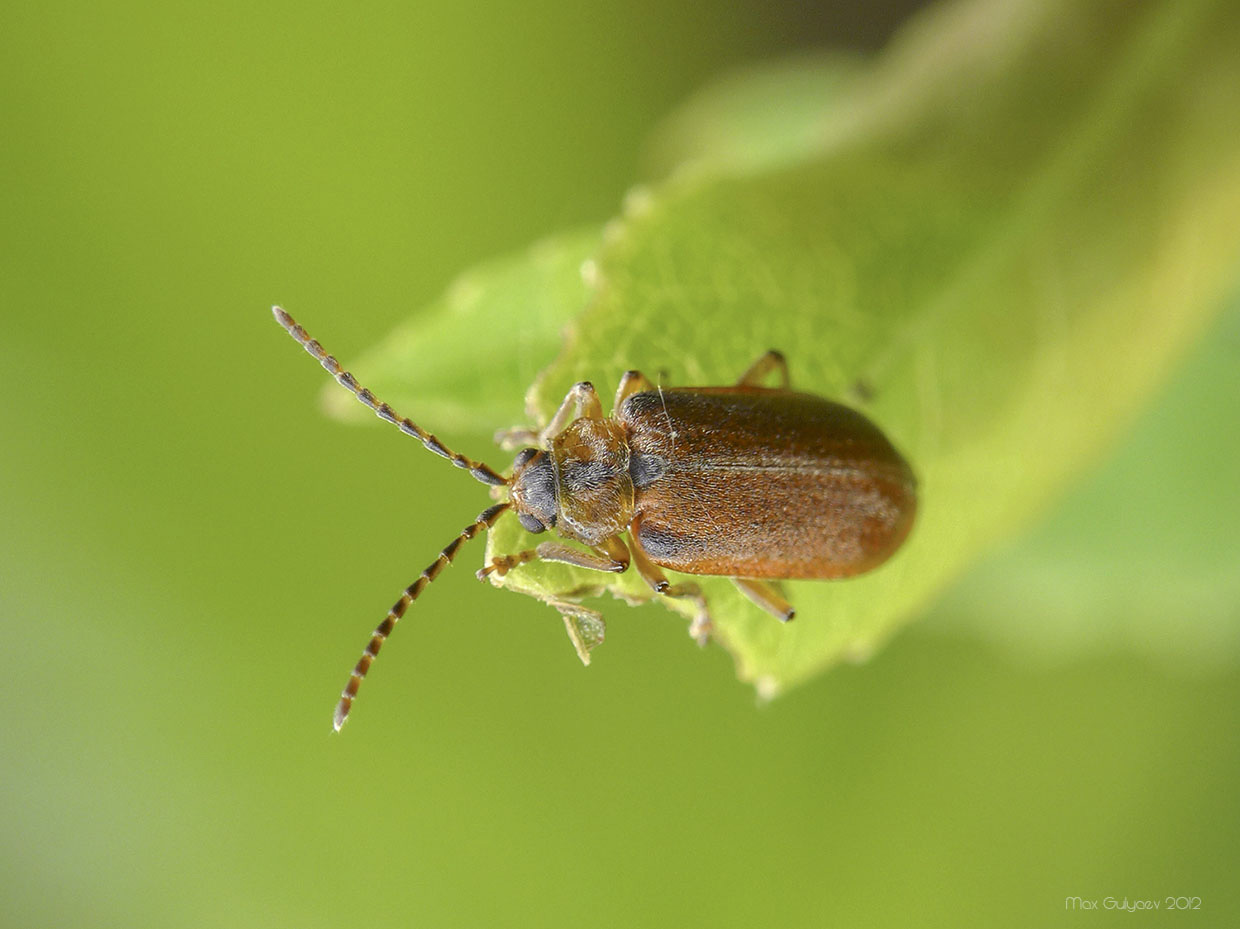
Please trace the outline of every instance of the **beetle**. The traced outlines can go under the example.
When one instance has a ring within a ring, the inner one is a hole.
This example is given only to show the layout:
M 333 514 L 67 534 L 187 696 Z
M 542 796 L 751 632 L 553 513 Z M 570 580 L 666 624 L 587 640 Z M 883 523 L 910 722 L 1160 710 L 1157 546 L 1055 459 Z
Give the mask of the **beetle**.
M 554 542 L 495 558 L 478 572 L 479 579 L 540 559 L 615 574 L 633 567 L 657 595 L 693 600 L 697 610 L 690 632 L 702 642 L 711 630 L 706 601 L 696 582 L 670 583 L 663 568 L 691 575 L 726 576 L 756 604 L 782 621 L 792 620 L 795 611 L 771 581 L 852 577 L 878 567 L 900 547 L 911 529 L 916 511 L 916 482 L 911 468 L 878 428 L 859 412 L 820 397 L 791 390 L 786 359 L 774 350 L 762 355 L 732 386 L 662 388 L 637 371 L 625 372 L 616 391 L 611 416 L 605 416 L 597 390 L 588 382 L 575 383 L 543 430 L 514 429 L 499 435 L 505 447 L 521 446 L 508 476 L 456 452 L 364 388 L 283 309 L 273 306 L 275 319 L 344 387 L 379 416 L 484 483 L 509 497 L 481 512 L 408 587 L 375 629 L 340 698 L 332 723 L 338 732 L 377 653 L 409 606 L 455 557 L 461 545 L 492 526 L 510 509 L 527 531 L 538 534 L 550 529 L 585 548 Z M 596 612 L 568 602 L 550 601 L 564 613 L 601 619 Z M 780 386 L 760 386 L 773 373 Z

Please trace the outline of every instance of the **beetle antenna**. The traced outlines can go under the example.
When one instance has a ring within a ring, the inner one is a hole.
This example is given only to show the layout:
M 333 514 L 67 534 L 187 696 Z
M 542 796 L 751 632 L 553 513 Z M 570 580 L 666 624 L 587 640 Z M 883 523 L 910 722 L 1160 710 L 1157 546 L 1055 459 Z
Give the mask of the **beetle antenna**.
M 343 386 L 351 392 L 380 418 L 395 425 L 403 432 L 420 440 L 427 449 L 451 461 L 455 466 L 467 470 L 477 480 L 490 486 L 502 486 L 510 483 L 510 479 L 504 478 L 486 464 L 475 461 L 448 448 L 434 435 L 424 430 L 407 418 L 398 414 L 386 403 L 378 400 L 370 391 L 359 384 L 352 374 L 344 370 L 336 358 L 326 352 L 318 341 L 310 337 L 304 328 L 279 306 L 273 306 L 272 310 L 277 321 Z
M 340 731 L 348 716 L 361 684 L 382 646 L 413 601 L 417 599 L 425 587 L 435 579 L 444 567 L 452 563 L 461 544 L 475 537 L 481 530 L 490 528 L 504 512 L 510 508 L 511 503 L 502 503 L 491 507 L 481 513 L 473 523 L 467 527 L 442 550 L 440 554 L 403 593 L 374 631 L 360 659 L 355 667 L 336 707 L 333 720 L 334 731 Z

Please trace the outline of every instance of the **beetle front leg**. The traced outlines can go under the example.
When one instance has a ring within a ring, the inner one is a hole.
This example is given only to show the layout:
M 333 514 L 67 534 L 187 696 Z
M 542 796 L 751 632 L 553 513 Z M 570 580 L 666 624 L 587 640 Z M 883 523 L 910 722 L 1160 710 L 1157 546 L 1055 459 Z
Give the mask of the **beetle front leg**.
M 690 624 L 689 633 L 702 647 L 709 639 L 713 626 L 705 597 L 696 583 L 686 582 L 673 585 L 668 580 L 662 570 L 650 560 L 638 542 L 636 526 L 630 530 L 630 548 L 635 566 L 641 576 L 656 593 L 665 596 L 693 600 L 697 607 L 697 612 Z
M 523 426 L 506 429 L 501 429 L 494 433 L 493 439 L 496 444 L 506 451 L 511 451 L 540 444 L 540 432 Z
M 582 381 L 572 386 L 552 418 L 539 434 L 539 447 L 547 447 L 549 441 L 561 432 L 571 422 L 579 418 L 598 420 L 603 418 L 602 406 L 594 386 L 589 382 Z
M 622 540 L 617 536 L 605 540 L 589 552 L 554 543 L 543 543 L 535 548 L 512 555 L 498 557 L 477 572 L 478 580 L 484 580 L 491 572 L 503 576 L 514 567 L 536 560 L 564 563 L 588 569 L 611 573 L 622 573 L 630 566 L 629 550 Z M 570 601 L 544 596 L 545 601 L 560 613 L 569 637 L 580 660 L 587 666 L 590 662 L 590 652 L 602 642 L 605 634 L 605 623 L 600 613 Z
M 737 382 L 737 386 L 759 386 L 763 378 L 773 371 L 779 372 L 780 389 L 786 390 L 790 389 L 790 379 L 786 360 L 783 354 L 771 349 L 754 362 L 741 376 Z
M 514 567 L 537 560 L 567 564 L 607 573 L 622 573 L 628 569 L 630 561 L 628 549 L 618 537 L 613 537 L 587 552 L 565 545 L 549 542 L 542 543 L 535 548 L 510 555 L 497 557 L 477 572 L 477 577 L 481 580 L 493 573 L 503 576 Z
M 578 418 L 603 419 L 601 402 L 593 385 L 584 381 L 576 384 L 569 390 L 561 404 L 546 426 L 539 431 L 521 427 L 498 431 L 493 438 L 505 451 L 530 446 L 547 449 L 551 439 L 558 435 L 571 422 Z

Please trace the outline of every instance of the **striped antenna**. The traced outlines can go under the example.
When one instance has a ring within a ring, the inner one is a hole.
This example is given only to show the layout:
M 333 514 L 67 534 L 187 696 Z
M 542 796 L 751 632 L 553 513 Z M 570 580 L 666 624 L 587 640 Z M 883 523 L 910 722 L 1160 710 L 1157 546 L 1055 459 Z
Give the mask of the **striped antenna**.
M 448 460 L 458 467 L 467 470 L 476 480 L 491 486 L 506 486 L 510 481 L 485 464 L 466 457 L 449 449 L 434 435 L 424 430 L 407 418 L 396 413 L 387 403 L 379 401 L 369 390 L 359 385 L 354 376 L 343 368 L 335 357 L 327 353 L 317 340 L 312 339 L 304 328 L 279 306 L 273 306 L 272 311 L 276 319 L 335 379 L 382 419 L 395 425 L 404 433 L 420 440 L 427 449 Z
M 374 631 L 344 690 L 335 710 L 333 724 L 335 731 L 339 732 L 347 718 L 361 684 L 382 646 L 413 601 L 417 599 L 425 587 L 435 579 L 444 567 L 452 563 L 460 546 L 477 535 L 479 531 L 490 528 L 502 514 L 510 508 L 511 503 L 502 503 L 491 507 L 480 514 L 474 522 L 466 528 L 442 550 L 440 554 L 403 593 Z

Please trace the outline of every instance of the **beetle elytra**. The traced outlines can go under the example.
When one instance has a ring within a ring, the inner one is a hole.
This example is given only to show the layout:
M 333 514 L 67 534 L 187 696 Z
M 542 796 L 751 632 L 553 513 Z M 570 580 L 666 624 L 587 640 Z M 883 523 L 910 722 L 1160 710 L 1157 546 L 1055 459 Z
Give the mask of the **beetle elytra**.
M 539 534 L 549 528 L 584 548 L 553 542 L 491 560 L 477 575 L 505 574 L 534 560 L 559 562 L 602 572 L 620 573 L 633 566 L 656 594 L 692 600 L 697 610 L 690 632 L 703 641 L 711 625 L 705 597 L 694 582 L 671 583 L 662 570 L 729 577 L 748 598 L 781 620 L 793 619 L 793 609 L 771 580 L 845 578 L 866 572 L 885 562 L 909 535 L 916 509 L 916 484 L 911 468 L 874 424 L 853 409 L 790 388 L 786 361 L 777 351 L 764 354 L 730 387 L 661 388 L 636 371 L 626 372 L 617 388 L 611 416 L 606 416 L 595 388 L 586 381 L 573 386 L 544 429 L 504 432 L 502 445 L 520 448 L 507 478 L 487 465 L 458 454 L 365 389 L 280 307 L 272 308 L 276 319 L 336 380 L 379 416 L 492 488 L 507 489 L 508 499 L 483 510 L 439 555 L 403 593 L 373 633 L 340 698 L 333 720 L 336 731 L 344 724 L 361 683 L 387 637 L 413 601 L 455 557 L 460 547 L 512 509 L 526 531 Z M 565 614 L 601 619 L 597 613 L 574 603 L 550 601 Z M 760 386 L 771 373 L 779 376 L 779 387 Z

